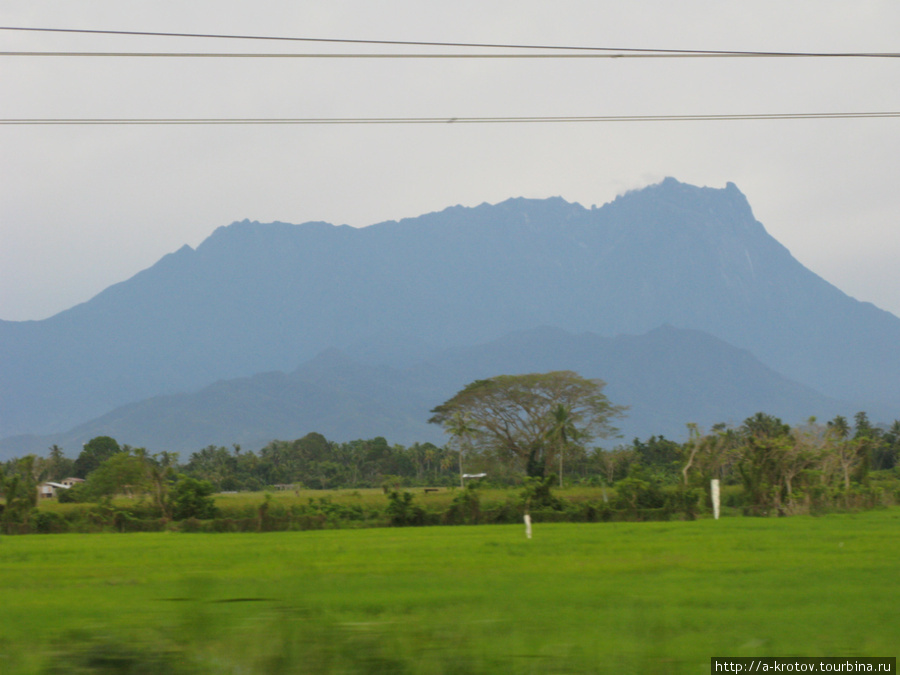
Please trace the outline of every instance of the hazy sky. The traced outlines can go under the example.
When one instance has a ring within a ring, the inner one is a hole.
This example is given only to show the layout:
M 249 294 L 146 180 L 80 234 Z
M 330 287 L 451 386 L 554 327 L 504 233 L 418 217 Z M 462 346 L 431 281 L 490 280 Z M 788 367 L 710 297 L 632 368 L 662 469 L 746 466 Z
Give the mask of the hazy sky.
M 239 220 L 302 222 L 314 220 L 357 226 L 517 196 L 558 196 L 590 206 L 667 177 L 718 188 L 733 180 L 748 197 L 758 220 L 805 265 L 849 294 L 900 315 L 900 187 L 900 118 L 875 119 L 618 123 L 275 126 L 0 126 L 0 319 L 45 319 L 136 273 L 185 244 L 196 246 L 217 227 Z M 850 58 L 770 59 L 586 59 L 446 60 L 113 58 L 0 56 L 0 118 L 132 118 L 491 117 L 881 112 L 900 112 L 900 59 Z M 188 2 L 0 0 L 0 26 L 356 39 L 671 49 L 827 52 L 900 52 L 900 4 L 895 0 L 615 0 L 456 0 L 452 2 L 345 0 L 192 0 Z M 446 53 L 457 50 L 442 48 L 0 32 L 0 51 L 383 52 Z

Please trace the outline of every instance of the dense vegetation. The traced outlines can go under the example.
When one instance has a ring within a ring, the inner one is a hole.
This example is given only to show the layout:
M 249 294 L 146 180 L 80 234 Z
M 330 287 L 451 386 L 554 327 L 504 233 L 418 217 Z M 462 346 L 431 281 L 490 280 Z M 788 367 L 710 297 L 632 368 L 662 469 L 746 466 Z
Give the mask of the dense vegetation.
M 195 452 L 184 463 L 172 452 L 150 453 L 101 436 L 87 443 L 74 461 L 55 445 L 46 457 L 26 456 L 2 465 L 0 531 L 8 533 L 164 529 L 230 531 L 402 525 L 517 522 L 529 510 L 536 520 L 569 521 L 691 519 L 710 511 L 709 479 L 718 478 L 724 486 L 724 505 L 735 512 L 753 515 L 787 515 L 872 507 L 900 502 L 900 421 L 885 429 L 871 424 L 864 412 L 856 414 L 853 425 L 843 418 L 793 427 L 760 412 L 737 427 L 719 425 L 705 433 L 695 427 L 684 444 L 656 436 L 606 450 L 581 443 L 575 429 L 561 436 L 558 425 L 547 428 L 543 466 L 550 470 L 558 456 L 565 475 L 525 476 L 528 456 L 506 452 L 494 445 L 466 442 L 464 433 L 442 448 L 433 444 L 391 445 L 383 437 L 337 444 L 314 432 L 294 441 L 273 441 L 257 452 L 211 446 Z M 84 477 L 85 482 L 38 504 L 38 483 L 69 476 Z M 236 505 L 215 493 L 265 491 L 295 495 L 292 501 L 259 494 Z M 361 501 L 309 490 L 360 490 L 380 488 L 380 498 Z M 462 473 L 487 475 L 468 481 L 468 489 L 447 492 L 441 497 L 415 488 L 449 488 L 460 484 Z M 551 493 L 551 485 L 567 488 Z

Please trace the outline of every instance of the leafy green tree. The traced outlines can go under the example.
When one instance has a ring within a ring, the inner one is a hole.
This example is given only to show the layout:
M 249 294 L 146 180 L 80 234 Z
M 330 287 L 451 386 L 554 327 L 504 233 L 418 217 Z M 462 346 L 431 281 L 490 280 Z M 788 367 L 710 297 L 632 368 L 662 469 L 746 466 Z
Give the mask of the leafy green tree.
M 796 507 L 795 502 L 795 488 L 808 488 L 809 476 L 815 469 L 821 465 L 823 453 L 822 449 L 825 430 L 813 417 L 804 425 L 796 427 L 792 430 L 793 443 L 787 446 L 782 457 L 781 473 L 785 494 L 785 499 L 788 509 L 793 512 Z
M 381 437 L 365 440 L 359 439 L 333 448 L 336 460 L 347 468 L 346 482 L 354 486 L 376 486 L 381 485 L 386 475 L 397 475 L 407 470 L 402 467 L 406 466 L 409 472 L 414 471 L 413 462 L 398 462 L 398 448 L 390 446 L 385 438 Z
M 332 457 L 334 444 L 326 439 L 322 434 L 316 432 L 312 432 L 297 440 L 292 443 L 292 447 L 303 461 L 310 464 L 317 462 L 330 461 Z
M 788 435 L 791 429 L 789 425 L 782 422 L 780 418 L 762 412 L 758 412 L 754 415 L 746 419 L 742 426 L 742 430 L 748 437 L 755 438 L 776 438 Z
M 426 484 L 429 480 L 429 473 L 433 473 L 434 459 L 438 448 L 432 444 L 427 442 L 423 444 L 417 442 L 407 448 L 406 452 L 412 463 L 415 473 L 415 480 L 417 484 Z
M 740 449 L 744 441 L 740 432 L 723 425 L 715 425 L 710 433 L 705 434 L 700 431 L 698 425 L 688 424 L 689 440 L 678 449 L 681 461 L 682 488 L 687 489 L 691 484 L 707 489 L 710 480 L 714 478 L 722 479 L 735 461 L 741 457 Z
M 179 520 L 190 518 L 205 519 L 215 518 L 217 512 L 213 496 L 215 487 L 207 481 L 202 481 L 186 476 L 181 476 L 173 487 L 169 495 L 172 518 Z
M 889 429 L 882 434 L 881 441 L 872 453 L 872 470 L 890 470 L 897 466 L 900 455 L 900 420 L 895 420 Z
M 317 461 L 310 465 L 307 478 L 303 481 L 304 485 L 312 489 L 321 489 L 323 490 L 336 488 L 344 484 L 346 475 L 346 469 L 342 464 L 332 461 Z
M 636 518 L 642 509 L 657 509 L 665 506 L 666 499 L 658 478 L 649 474 L 646 468 L 639 464 L 632 464 L 628 476 L 616 483 L 616 507 L 631 511 Z
M 646 468 L 651 474 L 664 476 L 670 480 L 676 475 L 677 467 L 682 454 L 682 449 L 681 445 L 662 436 L 653 435 L 645 441 L 635 438 L 632 443 L 636 461 Z
M 123 494 L 135 495 L 146 491 L 146 470 L 142 458 L 130 452 L 119 451 L 105 460 L 95 469 L 89 473 L 85 486 L 85 492 L 94 500 L 110 499 L 116 495 Z
M 601 475 L 607 486 L 611 486 L 618 480 L 627 476 L 629 468 L 636 460 L 636 451 L 625 446 L 621 446 L 609 451 L 599 449 L 595 454 L 596 461 Z
M 108 500 L 117 495 L 140 496 L 149 496 L 153 505 L 164 517 L 171 517 L 168 495 L 169 489 L 175 478 L 174 468 L 177 463 L 177 453 L 164 452 L 150 455 L 145 448 L 131 448 L 125 445 L 122 451 L 114 454 L 103 462 L 89 474 L 87 481 L 81 486 L 67 490 L 66 501 L 97 501 Z
M 544 476 L 555 458 L 548 435 L 554 423 L 553 411 L 560 405 L 565 406 L 571 416 L 572 427 L 583 441 L 616 433 L 610 421 L 624 412 L 623 408 L 612 405 L 602 391 L 605 384 L 600 380 L 585 379 L 570 370 L 518 375 L 502 375 L 472 382 L 450 399 L 433 409 L 429 422 L 442 425 L 450 434 L 456 413 L 465 414 L 473 428 L 472 447 L 499 457 L 514 464 L 530 476 Z
M 4 472 L 0 476 L 0 493 L 4 498 L 4 503 L 0 512 L 0 522 L 4 525 L 26 522 L 31 511 L 36 507 L 38 498 L 36 472 L 38 471 L 39 459 L 33 455 L 11 461 Z
M 779 418 L 760 412 L 745 420 L 739 431 L 740 444 L 736 466 L 751 504 L 750 510 L 755 513 L 764 514 L 772 507 L 781 508 L 784 458 L 789 453 L 794 444 L 790 426 L 782 422 Z
M 156 454 L 150 455 L 143 448 L 139 448 L 135 452 L 143 467 L 145 489 L 150 493 L 154 506 L 166 517 L 171 517 L 171 511 L 168 499 L 169 488 L 176 478 L 175 468 L 178 460 L 178 454 L 166 451 Z
M 47 462 L 47 475 L 49 480 L 58 481 L 70 476 L 74 473 L 74 461 L 66 457 L 63 450 L 55 444 L 50 447 Z
M 115 454 L 121 452 L 122 449 L 114 438 L 106 436 L 100 436 L 92 439 L 84 445 L 81 452 L 74 462 L 73 471 L 76 477 L 86 479 L 90 473 L 99 467 L 101 463 L 108 459 Z
M 193 453 L 184 469 L 186 474 L 198 479 L 208 481 L 222 490 L 224 482 L 229 478 L 233 478 L 238 470 L 239 457 L 239 451 L 233 454 L 224 447 L 218 447 L 211 445 L 197 452 Z

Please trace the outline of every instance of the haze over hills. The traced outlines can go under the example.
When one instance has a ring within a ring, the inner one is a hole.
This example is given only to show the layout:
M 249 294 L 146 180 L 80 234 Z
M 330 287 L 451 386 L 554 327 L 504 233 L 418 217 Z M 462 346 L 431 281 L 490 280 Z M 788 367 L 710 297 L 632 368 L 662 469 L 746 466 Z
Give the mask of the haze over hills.
M 786 379 L 759 363 L 751 354 L 701 332 L 664 326 L 641 336 L 603 337 L 589 333 L 577 335 L 547 327 L 513 333 L 491 343 L 447 350 L 409 368 L 364 365 L 336 349 L 327 350 L 289 374 L 274 371 L 215 383 L 194 393 L 159 396 L 122 407 L 67 432 L 50 436 L 12 438 L 0 443 L 0 455 L 20 455 L 56 444 L 64 448 L 77 448 L 97 435 L 110 435 L 134 445 L 180 452 L 184 457 L 210 444 L 258 449 L 271 440 L 299 438 L 313 429 L 337 442 L 381 436 L 402 444 L 429 441 L 441 445 L 445 439 L 441 429 L 427 423 L 431 409 L 446 400 L 470 381 L 498 374 L 573 370 L 587 377 L 609 378 L 606 393 L 614 403 L 629 405 L 628 416 L 618 422 L 622 438 L 600 441 L 606 447 L 655 434 L 677 439 L 686 435 L 686 420 L 708 428 L 717 421 L 738 423 L 760 410 L 770 410 L 793 422 L 802 422 L 813 413 L 823 418 L 856 412 L 853 408 Z
M 501 204 L 451 208 L 419 217 L 357 229 L 320 223 L 297 224 L 242 222 L 218 229 L 195 250 L 185 247 L 89 301 L 43 321 L 0 323 L 0 436 L 60 433 L 128 404 L 153 397 L 195 392 L 216 382 L 273 371 L 290 372 L 326 350 L 336 347 L 363 365 L 389 365 L 401 371 L 452 349 L 487 343 L 514 332 L 548 325 L 577 335 L 588 331 L 600 336 L 645 335 L 662 325 L 702 331 L 751 354 L 767 368 L 828 398 L 850 402 L 857 409 L 900 410 L 900 319 L 869 304 L 855 301 L 802 266 L 755 220 L 747 200 L 732 183 L 723 189 L 700 188 L 670 180 L 624 195 L 603 207 L 588 209 L 561 199 L 511 199 Z M 609 381 L 611 391 L 621 386 L 610 373 L 589 373 Z

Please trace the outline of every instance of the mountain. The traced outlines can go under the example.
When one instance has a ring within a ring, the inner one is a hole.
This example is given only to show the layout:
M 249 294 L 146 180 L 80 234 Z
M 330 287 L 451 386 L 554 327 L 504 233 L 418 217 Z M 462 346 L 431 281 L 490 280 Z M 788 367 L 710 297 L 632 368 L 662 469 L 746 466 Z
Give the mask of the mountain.
M 364 365 L 331 348 L 289 374 L 273 372 L 218 382 L 193 393 L 161 396 L 124 406 L 67 432 L 46 437 L 20 437 L 0 442 L 0 457 L 43 452 L 52 444 L 75 449 L 95 436 L 108 435 L 135 446 L 180 452 L 184 458 L 206 446 L 238 444 L 254 451 L 273 439 L 295 439 L 315 430 L 336 442 L 380 436 L 401 444 L 429 441 L 440 444 L 446 440 L 440 428 L 427 424 L 430 409 L 451 397 L 469 381 L 499 374 L 567 370 L 609 381 L 606 391 L 612 402 L 629 406 L 628 416 L 619 422 L 623 439 L 602 442 L 607 446 L 660 433 L 677 440 L 686 436 L 686 422 L 694 422 L 706 428 L 717 422 L 739 423 L 761 409 L 796 424 L 815 414 L 822 419 L 856 412 L 851 405 L 831 400 L 768 369 L 747 352 L 701 332 L 664 326 L 643 335 L 608 338 L 589 333 L 575 335 L 549 326 L 510 334 L 490 343 L 440 352 L 428 361 L 406 368 Z
M 900 408 L 900 319 L 869 304 L 855 301 L 802 266 L 756 221 L 744 195 L 731 182 L 723 189 L 700 188 L 670 180 L 626 194 L 600 208 L 587 209 L 559 198 L 540 200 L 512 199 L 499 204 L 462 207 L 358 229 L 321 223 L 301 224 L 242 222 L 218 229 L 195 250 L 186 246 L 128 280 L 107 289 L 93 299 L 43 321 L 0 323 L 0 436 L 61 432 L 127 404 L 153 397 L 200 390 L 215 383 L 271 371 L 289 372 L 327 349 L 337 348 L 364 364 L 406 367 L 449 349 L 490 342 L 512 332 L 548 325 L 574 333 L 642 335 L 662 325 L 701 331 L 749 352 L 774 372 L 835 399 L 852 401 L 858 408 Z

